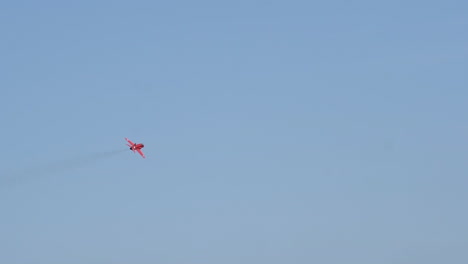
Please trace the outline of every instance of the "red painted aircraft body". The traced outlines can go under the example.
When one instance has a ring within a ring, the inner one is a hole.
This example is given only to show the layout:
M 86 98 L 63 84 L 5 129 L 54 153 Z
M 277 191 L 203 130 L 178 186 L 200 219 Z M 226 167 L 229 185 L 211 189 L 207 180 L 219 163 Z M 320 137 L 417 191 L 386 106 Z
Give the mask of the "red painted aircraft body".
M 124 139 L 130 144 L 127 144 L 133 152 L 137 151 L 144 159 L 145 157 L 145 156 L 141 149 L 144 148 L 144 144 L 140 143 L 134 143 L 130 140 L 126 138 Z

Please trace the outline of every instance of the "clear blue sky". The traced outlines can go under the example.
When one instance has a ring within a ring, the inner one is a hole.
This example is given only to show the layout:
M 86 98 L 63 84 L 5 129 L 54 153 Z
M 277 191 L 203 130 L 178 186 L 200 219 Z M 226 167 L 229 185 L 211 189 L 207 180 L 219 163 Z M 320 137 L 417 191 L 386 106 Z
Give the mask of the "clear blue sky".
M 103 263 L 229 264 L 286 263 L 413 264 L 468 263 L 468 191 L 468 70 L 468 1 L 269 1 L 241 0 L 231 1 L 5 1 L 0 10 L 1 137 L 0 240 L 0 263 L 16 264 Z M 126 150 L 124 136 L 145 144 L 146 160 Z M 93 158 L 96 153 L 118 150 L 125 151 L 102 159 Z M 4 179 L 13 177 L 20 181 L 15 184 Z

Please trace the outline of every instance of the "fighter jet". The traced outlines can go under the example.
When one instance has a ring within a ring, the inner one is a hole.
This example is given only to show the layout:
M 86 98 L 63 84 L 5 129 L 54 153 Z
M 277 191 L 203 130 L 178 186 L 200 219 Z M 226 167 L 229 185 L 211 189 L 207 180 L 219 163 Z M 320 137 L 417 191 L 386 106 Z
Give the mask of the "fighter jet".
M 144 144 L 140 143 L 134 143 L 130 140 L 126 138 L 124 139 L 128 142 L 127 146 L 129 146 L 131 151 L 132 150 L 135 153 L 136 150 L 144 159 L 145 157 L 145 156 L 141 149 L 144 148 Z

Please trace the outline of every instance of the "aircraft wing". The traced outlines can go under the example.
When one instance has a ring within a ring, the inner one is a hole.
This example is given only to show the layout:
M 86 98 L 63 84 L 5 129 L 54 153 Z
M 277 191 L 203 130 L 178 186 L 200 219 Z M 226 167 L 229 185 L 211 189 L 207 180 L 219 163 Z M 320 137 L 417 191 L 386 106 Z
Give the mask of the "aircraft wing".
M 126 138 L 125 139 L 130 145 L 134 145 L 134 143 L 130 140 Z
M 138 153 L 144 158 L 145 158 L 145 156 L 143 152 L 142 153 L 141 149 L 137 149 Z

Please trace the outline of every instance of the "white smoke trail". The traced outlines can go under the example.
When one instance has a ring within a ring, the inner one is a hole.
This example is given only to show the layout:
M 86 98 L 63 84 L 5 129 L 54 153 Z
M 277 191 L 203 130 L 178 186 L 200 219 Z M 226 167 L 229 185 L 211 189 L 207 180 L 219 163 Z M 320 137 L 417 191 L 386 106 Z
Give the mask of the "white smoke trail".
M 129 150 L 126 149 L 103 152 L 94 153 L 82 156 L 60 161 L 29 168 L 23 170 L 15 171 L 11 173 L 4 174 L 0 179 L 0 185 L 3 186 L 11 184 L 17 184 L 28 179 L 35 178 L 42 176 L 50 175 L 71 170 L 80 168 L 92 163 L 95 162 L 112 157 L 118 154 Z

